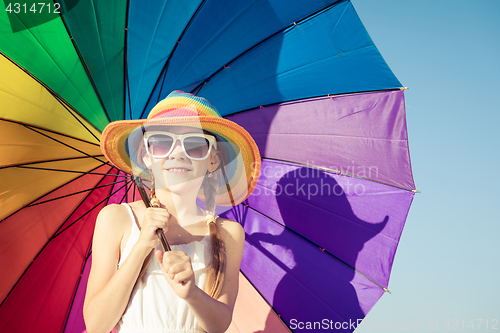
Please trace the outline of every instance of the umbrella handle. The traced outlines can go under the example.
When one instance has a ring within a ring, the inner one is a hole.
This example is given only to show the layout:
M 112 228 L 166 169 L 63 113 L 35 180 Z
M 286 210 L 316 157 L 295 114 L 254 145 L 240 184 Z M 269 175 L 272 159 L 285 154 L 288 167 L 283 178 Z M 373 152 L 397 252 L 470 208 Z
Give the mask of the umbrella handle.
M 159 200 L 157 200 L 151 204 L 149 199 L 145 191 L 140 178 L 132 176 L 133 180 L 137 187 L 139 191 L 141 197 L 146 207 L 160 208 L 160 205 Z M 156 231 L 159 240 L 162 245 L 164 252 L 169 251 L 171 251 L 171 249 L 166 238 L 162 229 L 158 228 Z
M 169 251 L 171 251 L 171 249 L 166 238 L 162 229 L 158 228 L 156 231 L 158 237 L 160 242 L 161 243 L 164 250 L 164 252 Z

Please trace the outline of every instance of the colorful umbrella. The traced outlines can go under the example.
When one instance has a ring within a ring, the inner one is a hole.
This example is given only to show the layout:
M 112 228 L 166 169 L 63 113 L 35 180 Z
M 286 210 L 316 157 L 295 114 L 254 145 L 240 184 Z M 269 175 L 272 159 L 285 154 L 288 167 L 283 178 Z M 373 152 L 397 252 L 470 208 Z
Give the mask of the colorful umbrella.
M 0 289 L 0 332 L 80 332 L 85 329 L 82 310 L 91 257 L 91 241 L 96 215 L 104 205 L 140 199 L 129 177 L 106 162 L 99 149 L 100 133 L 110 120 L 143 118 L 155 103 L 174 89 L 192 92 L 208 99 L 223 115 L 245 127 L 257 141 L 263 160 L 258 186 L 248 200 L 223 215 L 240 222 L 246 231 L 245 251 L 241 267 L 240 290 L 230 331 L 246 332 L 336 328 L 352 331 L 386 290 L 397 245 L 415 190 L 410 164 L 402 86 L 381 57 L 349 1 L 281 0 L 242 1 L 228 0 L 87 1 L 82 0 L 42 4 L 34 1 L 16 5 L 5 1 L 6 10 L 0 12 L 0 266 L 2 270 Z

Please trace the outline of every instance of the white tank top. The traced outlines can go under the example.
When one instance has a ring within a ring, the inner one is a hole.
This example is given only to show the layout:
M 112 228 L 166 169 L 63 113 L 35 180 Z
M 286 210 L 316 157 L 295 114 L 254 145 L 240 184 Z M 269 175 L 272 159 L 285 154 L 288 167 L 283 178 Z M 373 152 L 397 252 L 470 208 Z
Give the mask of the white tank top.
M 132 292 L 126 309 L 120 320 L 115 327 L 116 332 L 125 333 L 131 332 L 136 333 L 193 333 L 204 332 L 197 320 L 185 301 L 177 296 L 163 276 L 161 269 L 157 260 L 153 255 L 144 275 L 136 284 Z M 170 245 L 173 251 L 183 251 L 190 257 L 195 276 L 196 285 L 203 289 L 206 278 L 206 270 L 210 257 L 210 239 L 207 233 L 203 240 L 177 245 Z M 118 267 L 123 263 L 130 253 L 133 246 L 138 240 L 140 232 L 133 213 L 129 205 L 123 204 L 128 208 L 132 221 L 132 230 L 121 257 Z M 155 248 L 162 250 L 161 243 Z

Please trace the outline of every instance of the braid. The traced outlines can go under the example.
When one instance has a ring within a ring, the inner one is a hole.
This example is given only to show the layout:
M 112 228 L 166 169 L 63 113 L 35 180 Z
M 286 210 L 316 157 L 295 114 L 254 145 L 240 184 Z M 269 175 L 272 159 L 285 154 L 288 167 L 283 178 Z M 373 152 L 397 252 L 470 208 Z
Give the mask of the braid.
M 211 213 L 213 214 L 215 210 L 216 193 L 218 188 L 218 185 L 217 180 L 215 174 L 211 172 L 207 172 L 207 173 L 202 183 L 203 191 L 204 192 L 206 209 L 207 213 Z
M 204 178 L 202 185 L 205 198 L 207 217 L 207 222 L 209 226 L 209 230 L 211 245 L 210 263 L 209 263 L 207 271 L 207 281 L 205 285 L 205 292 L 209 295 L 214 298 L 218 297 L 222 288 L 224 277 L 226 261 L 226 255 L 224 243 L 221 231 L 216 222 L 216 216 L 214 219 L 213 217 L 215 213 L 215 204 L 218 186 L 217 178 L 215 176 L 216 173 L 209 172 Z

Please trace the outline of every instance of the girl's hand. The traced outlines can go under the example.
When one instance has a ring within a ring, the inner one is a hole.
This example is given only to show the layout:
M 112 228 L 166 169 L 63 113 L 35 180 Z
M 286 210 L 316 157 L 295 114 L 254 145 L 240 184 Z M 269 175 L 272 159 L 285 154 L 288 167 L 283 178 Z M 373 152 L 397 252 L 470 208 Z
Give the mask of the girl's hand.
M 164 276 L 176 294 L 182 299 L 187 299 L 195 293 L 197 287 L 195 283 L 195 277 L 190 258 L 184 251 L 168 251 L 164 253 L 159 250 L 154 252 L 157 259 L 163 272 Z
M 157 246 L 158 242 L 158 237 L 155 231 L 159 228 L 162 229 L 167 230 L 167 222 L 170 217 L 170 214 L 167 209 L 163 208 L 150 208 L 152 207 L 146 209 L 146 210 L 141 228 L 141 230 L 137 244 L 146 248 L 147 248 L 148 252 L 152 250 Z

